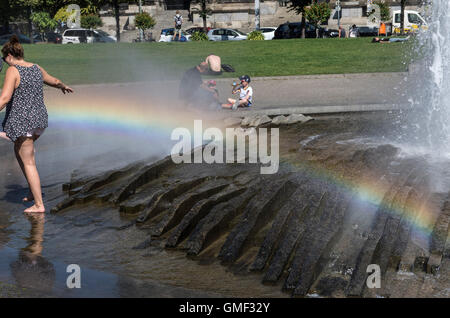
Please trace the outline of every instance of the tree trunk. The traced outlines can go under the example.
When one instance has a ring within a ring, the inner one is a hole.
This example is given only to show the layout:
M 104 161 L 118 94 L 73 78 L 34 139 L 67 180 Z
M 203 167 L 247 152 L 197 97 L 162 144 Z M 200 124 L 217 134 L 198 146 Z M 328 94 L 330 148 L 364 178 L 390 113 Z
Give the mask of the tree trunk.
M 203 16 L 202 14 L 203 26 L 205 34 L 207 34 L 208 30 L 207 29 L 207 7 L 206 0 L 202 0 L 201 5 Z
M 203 26 L 205 34 L 209 33 L 208 32 L 207 25 L 207 17 L 205 16 L 203 16 Z
M 31 43 L 32 44 L 34 43 L 33 36 L 32 24 L 31 17 L 31 7 L 29 6 L 28 5 L 26 15 L 27 17 L 28 31 Z
M 115 17 L 116 23 L 116 34 L 117 42 L 120 42 L 120 13 L 119 9 L 120 9 L 119 5 L 119 1 L 117 0 L 113 0 L 113 4 Z
M 303 12 L 302 11 L 301 27 L 301 37 L 303 40 L 306 36 L 306 22 L 305 13 Z
M 405 10 L 406 0 L 401 0 L 401 5 L 400 22 L 400 32 L 402 35 L 405 33 L 404 26 L 405 28 L 404 24 Z

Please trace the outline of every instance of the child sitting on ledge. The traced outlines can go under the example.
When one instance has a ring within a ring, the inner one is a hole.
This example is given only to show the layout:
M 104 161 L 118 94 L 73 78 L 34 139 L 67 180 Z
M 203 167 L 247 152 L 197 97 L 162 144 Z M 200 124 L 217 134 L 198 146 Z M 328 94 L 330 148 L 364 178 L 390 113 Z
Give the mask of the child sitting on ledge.
M 251 80 L 248 75 L 244 75 L 239 78 L 241 83 L 241 84 L 236 87 L 233 87 L 232 94 L 239 93 L 239 100 L 231 98 L 228 99 L 229 104 L 223 104 L 222 107 L 235 110 L 239 107 L 249 107 L 252 105 L 253 89 L 249 85 Z

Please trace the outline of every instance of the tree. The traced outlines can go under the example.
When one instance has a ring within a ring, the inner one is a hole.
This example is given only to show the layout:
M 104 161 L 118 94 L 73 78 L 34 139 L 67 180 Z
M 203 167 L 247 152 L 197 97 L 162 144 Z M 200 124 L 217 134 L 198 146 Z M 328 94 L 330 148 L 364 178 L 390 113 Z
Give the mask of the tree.
M 324 2 L 320 3 L 317 3 L 317 0 L 314 0 L 314 3 L 310 6 L 306 8 L 305 9 L 305 15 L 307 20 L 312 24 L 316 26 L 316 37 L 320 36 L 319 35 L 319 24 L 326 22 L 329 18 L 331 14 L 331 10 L 328 4 Z
M 31 19 L 33 23 L 38 29 L 41 35 L 41 39 L 44 40 L 44 36 L 43 36 L 45 32 L 56 28 L 57 26 L 57 22 L 53 19 L 50 17 L 49 13 L 40 11 L 42 12 L 35 12 L 31 14 Z
M 93 14 L 90 14 L 86 15 L 82 15 L 81 18 L 81 27 L 87 29 L 94 29 L 102 26 L 103 24 L 102 20 L 101 19 L 98 15 Z
M 295 11 L 297 14 L 301 14 L 302 16 L 301 20 L 302 38 L 305 38 L 305 27 L 306 23 L 305 10 L 307 6 L 311 5 L 312 1 L 313 0 L 291 0 L 291 2 L 289 6 L 289 11 Z
M 207 33 L 207 17 L 211 15 L 212 14 L 212 10 L 207 7 L 208 1 L 209 0 L 197 0 L 197 2 L 200 6 L 200 8 L 193 8 L 192 13 L 197 13 L 202 18 L 203 22 L 203 26 L 205 34 Z
M 135 24 L 138 29 L 141 29 L 144 34 L 144 39 L 145 37 L 145 30 L 153 28 L 155 26 L 156 22 L 154 18 L 150 16 L 150 14 L 146 12 L 142 12 L 142 13 L 137 14 L 135 18 Z
M 30 18 L 32 11 L 40 2 L 40 0 L 0 0 L 0 23 L 3 27 L 5 32 L 10 33 L 9 25 L 10 21 L 14 19 L 21 18 L 25 18 L 28 22 L 29 35 L 31 36 L 32 30 L 31 18 Z
M 374 2 L 380 9 L 380 17 L 381 21 L 386 22 L 388 22 L 391 18 L 391 14 L 389 5 L 385 2 L 381 1 L 376 1 L 378 2 Z

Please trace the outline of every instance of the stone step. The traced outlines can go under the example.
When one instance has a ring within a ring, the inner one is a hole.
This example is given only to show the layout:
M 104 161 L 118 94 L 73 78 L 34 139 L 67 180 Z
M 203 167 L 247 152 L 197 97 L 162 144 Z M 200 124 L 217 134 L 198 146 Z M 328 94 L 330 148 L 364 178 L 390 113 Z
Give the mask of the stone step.
M 297 185 L 289 181 L 284 180 L 278 181 L 278 180 L 269 187 L 264 187 L 260 193 L 251 200 L 247 206 L 245 211 L 241 217 L 240 221 L 231 232 L 228 237 L 219 254 L 219 259 L 221 259 L 223 263 L 230 263 L 235 261 L 240 255 L 245 242 L 251 238 L 253 234 L 259 231 L 263 225 L 271 219 L 286 202 L 289 197 L 293 194 L 297 186 Z
M 166 247 L 174 247 L 190 233 L 193 231 L 200 220 L 204 218 L 214 206 L 223 202 L 230 200 L 235 197 L 240 195 L 246 191 L 246 188 L 234 188 L 232 187 L 225 192 L 214 195 L 207 199 L 203 199 L 196 203 L 184 217 L 176 228 L 172 232 L 166 243 Z M 250 192 L 254 192 L 253 188 Z

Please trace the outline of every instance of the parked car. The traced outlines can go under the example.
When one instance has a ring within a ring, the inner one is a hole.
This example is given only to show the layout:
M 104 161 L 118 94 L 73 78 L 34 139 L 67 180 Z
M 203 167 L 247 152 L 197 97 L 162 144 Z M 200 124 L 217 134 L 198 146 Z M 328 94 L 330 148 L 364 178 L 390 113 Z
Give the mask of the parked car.
M 292 22 L 290 23 L 286 23 L 282 24 L 275 30 L 275 34 L 274 39 L 281 39 L 302 38 L 302 22 Z M 317 38 L 316 28 L 317 27 L 309 23 L 305 23 L 305 38 Z M 325 28 L 319 27 L 318 37 L 327 37 L 330 31 L 325 31 Z
M 116 38 L 101 30 L 93 30 L 78 28 L 76 29 L 68 29 L 64 31 L 62 38 L 62 44 L 67 44 L 88 43 L 92 43 L 96 42 L 103 43 L 117 42 Z
M 184 31 L 188 34 L 191 35 L 196 32 L 204 32 L 204 28 L 202 27 L 192 27 Z M 207 27 L 207 32 L 212 28 L 208 27 Z
M 215 41 L 234 40 L 234 41 L 241 40 L 246 40 L 247 38 L 247 34 L 235 29 L 231 29 L 220 28 L 216 29 L 211 29 L 207 34 L 208 37 L 210 41 Z
M 159 42 L 171 42 L 173 41 L 174 31 L 176 29 L 172 28 L 166 28 L 168 29 L 163 29 L 162 28 L 160 37 Z M 180 42 L 185 42 L 190 40 L 191 34 L 187 34 L 185 31 L 181 31 L 181 35 Z M 178 33 L 175 40 L 176 41 L 178 41 Z
M 379 28 L 378 27 L 360 26 L 358 27 L 357 27 L 359 31 L 359 36 L 362 37 L 369 36 L 367 37 L 378 36 L 378 32 Z
M 96 29 L 98 30 L 93 30 L 94 34 L 94 40 L 95 42 L 108 43 L 113 43 L 117 42 L 117 40 L 115 36 L 110 35 L 106 32 L 102 30 Z
M 62 39 L 62 44 L 69 44 L 88 43 L 93 43 L 94 41 L 94 33 L 92 30 L 84 29 L 78 28 L 80 29 L 68 29 L 64 31 Z
M 43 34 L 37 33 L 36 32 L 33 36 L 33 42 L 37 43 L 41 42 L 45 42 L 59 44 L 62 42 L 62 35 L 58 33 L 52 32 L 48 32 Z
M 24 44 L 29 44 L 31 43 L 31 39 L 28 37 L 22 34 L 16 34 L 19 40 L 19 43 Z M 15 34 L 7 34 L 0 36 L 0 45 L 4 45 L 5 43 L 9 41 L 9 39 Z
M 275 34 L 276 27 L 263 27 L 259 29 L 263 34 L 265 40 L 272 40 L 274 38 Z

